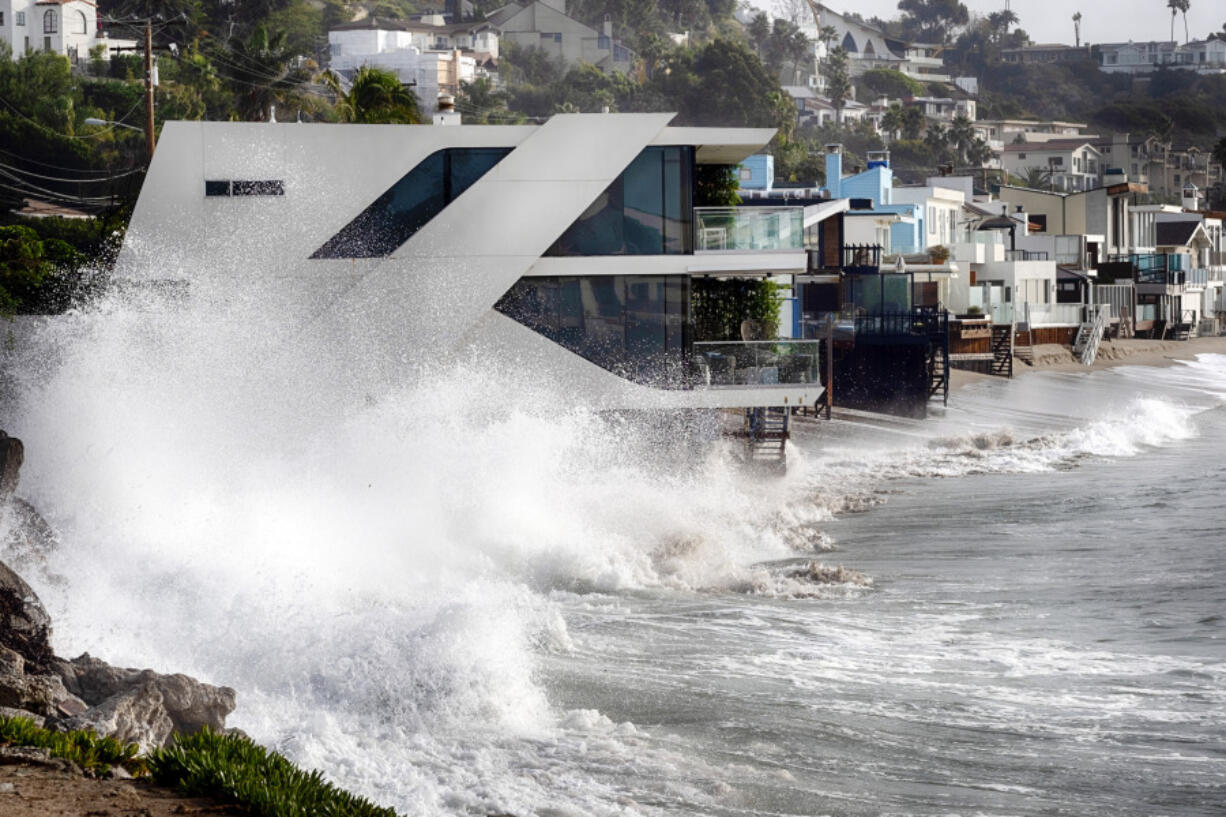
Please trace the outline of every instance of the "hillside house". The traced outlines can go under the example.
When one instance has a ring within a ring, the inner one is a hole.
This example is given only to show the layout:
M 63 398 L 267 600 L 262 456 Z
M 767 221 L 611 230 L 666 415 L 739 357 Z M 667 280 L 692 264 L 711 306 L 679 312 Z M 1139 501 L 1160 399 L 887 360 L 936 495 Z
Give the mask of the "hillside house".
M 566 14 L 566 0 L 537 0 L 533 2 L 512 3 L 487 13 L 486 20 L 502 33 L 503 38 L 526 48 L 535 48 L 563 61 L 568 67 L 588 62 L 607 72 L 629 73 L 634 67 L 634 54 L 613 36 L 612 23 L 606 19 L 599 31 Z
M 73 63 L 86 59 L 90 48 L 96 44 L 98 36 L 97 19 L 98 12 L 94 3 L 87 0 L 0 0 L 0 39 L 11 47 L 12 58 L 16 58 L 35 50 L 49 51 L 67 56 Z

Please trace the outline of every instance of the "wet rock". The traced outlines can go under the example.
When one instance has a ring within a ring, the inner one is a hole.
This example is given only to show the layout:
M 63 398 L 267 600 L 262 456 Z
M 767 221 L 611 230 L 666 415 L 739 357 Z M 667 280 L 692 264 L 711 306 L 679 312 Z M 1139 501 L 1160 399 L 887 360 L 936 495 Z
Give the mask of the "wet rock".
M 19 653 L 6 647 L 0 646 L 0 676 L 9 675 L 24 675 L 24 660 Z
M 819 584 L 849 584 L 863 586 L 868 586 L 872 584 L 872 580 L 861 572 L 845 568 L 844 566 L 830 567 L 816 561 L 810 561 L 806 566 L 789 574 L 793 578 L 805 580 Z
M 0 716 L 8 718 L 25 718 L 33 721 L 35 726 L 42 727 L 45 725 L 46 719 L 42 716 L 35 713 L 10 707 L 0 706 Z
M 39 747 L 0 746 L 0 765 L 33 765 L 71 773 L 77 775 L 83 775 L 83 771 L 76 764 L 64 759 L 51 757 L 48 749 Z
M 38 597 L 25 581 L 0 561 L 0 645 L 17 653 L 23 658 L 27 672 L 49 668 L 53 654 L 48 642 L 52 622 Z
M 236 707 L 234 689 L 206 684 L 181 674 L 163 675 L 150 670 L 114 667 L 85 653 L 71 662 L 61 662 L 59 668 L 67 689 L 91 706 L 90 710 L 61 722 L 68 728 L 81 728 L 77 723 L 90 724 L 102 734 L 111 734 L 121 739 L 140 742 L 143 746 L 165 745 L 173 732 L 192 733 L 207 725 L 216 732 L 224 730 L 225 717 Z M 140 737 L 121 737 L 139 733 Z
M 8 436 L 4 431 L 0 430 L 0 504 L 12 497 L 18 482 L 20 469 L 24 459 L 24 450 L 23 445 L 19 439 Z
M 143 751 L 167 744 L 175 730 L 175 725 L 165 705 L 164 697 L 154 682 L 148 682 L 110 697 L 100 704 L 79 715 L 58 721 L 57 726 L 65 730 L 94 729 L 98 734 L 110 736 L 124 743 L 138 743 Z
M 61 704 L 73 698 L 57 675 L 5 675 L 0 677 L 0 706 L 29 711 L 45 717 L 54 717 L 77 706 L 84 708 L 82 702 L 69 703 L 61 709 Z

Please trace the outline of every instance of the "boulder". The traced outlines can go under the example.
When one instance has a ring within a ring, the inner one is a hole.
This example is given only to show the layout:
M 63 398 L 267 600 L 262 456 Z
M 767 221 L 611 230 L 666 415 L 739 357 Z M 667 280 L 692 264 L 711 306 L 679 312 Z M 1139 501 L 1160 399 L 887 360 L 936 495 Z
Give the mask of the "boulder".
M 24 660 L 20 654 L 6 647 L 0 646 L 0 676 L 15 675 L 24 675 Z
M 234 689 L 202 683 L 183 674 L 161 675 L 151 670 L 114 667 L 85 653 L 71 662 L 59 662 L 58 669 L 67 690 L 92 706 L 90 710 L 63 723 L 67 724 L 80 720 L 97 721 L 100 734 L 116 734 L 103 729 L 111 729 L 111 724 L 127 718 L 144 717 L 148 719 L 148 729 L 141 739 L 156 741 L 150 745 L 162 745 L 173 732 L 192 733 L 205 726 L 222 732 L 226 716 L 236 707 Z
M 52 717 L 76 708 L 77 704 L 71 703 L 61 706 L 64 702 L 72 700 L 73 696 L 68 692 L 60 678 L 54 675 L 0 675 L 0 707 L 7 707 L 26 711 L 46 717 Z
M 99 705 L 92 708 L 79 715 L 59 720 L 56 725 L 64 730 L 92 729 L 101 735 L 110 736 L 124 743 L 137 743 L 143 752 L 167 744 L 175 731 L 175 725 L 167 709 L 164 698 L 156 683 L 149 681 L 112 696 Z
M 49 668 L 53 660 L 53 654 L 48 642 L 51 630 L 50 618 L 38 597 L 25 581 L 0 561 L 0 645 L 16 652 L 23 658 L 27 671 L 41 671 Z
M 44 717 L 35 713 L 24 710 L 8 707 L 0 706 L 0 716 L 7 718 L 25 718 L 30 720 L 38 727 L 44 727 L 46 720 Z

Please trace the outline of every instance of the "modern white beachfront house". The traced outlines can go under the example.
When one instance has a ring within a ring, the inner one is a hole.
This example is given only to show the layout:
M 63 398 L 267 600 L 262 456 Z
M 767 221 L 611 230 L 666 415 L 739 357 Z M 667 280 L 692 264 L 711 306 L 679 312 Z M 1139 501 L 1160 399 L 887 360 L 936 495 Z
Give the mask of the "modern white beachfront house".
M 735 165 L 770 141 L 773 130 L 669 127 L 672 114 L 557 115 L 543 124 L 516 126 L 424 126 L 171 122 L 162 134 L 116 267 L 120 277 L 182 280 L 202 289 L 247 291 L 268 308 L 299 314 L 302 328 L 353 348 L 354 359 L 378 353 L 391 374 L 449 356 L 512 362 L 560 385 L 573 403 L 598 408 L 682 408 L 812 406 L 821 398 L 817 342 L 694 337 L 695 292 L 705 283 L 766 278 L 786 282 L 806 272 L 805 207 L 694 207 L 695 175 L 703 165 Z M 723 290 L 705 289 L 707 301 Z

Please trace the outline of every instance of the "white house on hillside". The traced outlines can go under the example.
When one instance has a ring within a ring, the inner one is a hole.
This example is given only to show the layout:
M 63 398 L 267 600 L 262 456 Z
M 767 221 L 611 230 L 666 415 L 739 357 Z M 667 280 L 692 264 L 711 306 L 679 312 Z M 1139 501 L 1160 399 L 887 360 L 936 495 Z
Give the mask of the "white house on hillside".
M 67 56 L 74 62 L 86 58 L 98 35 L 96 5 L 88 0 L 0 0 L 0 40 L 10 45 L 14 58 L 34 50 L 52 51 Z
M 481 64 L 498 54 L 498 36 L 496 31 L 486 22 L 444 25 L 372 17 L 337 27 L 329 31 L 330 60 L 329 68 L 346 79 L 363 66 L 376 66 L 395 72 L 403 83 L 411 84 L 424 109 L 432 110 L 440 93 L 457 94 L 462 82 L 471 82 L 481 74 Z
M 1049 173 L 1051 189 L 1062 192 L 1077 192 L 1093 189 L 1101 184 L 1103 176 L 1103 154 L 1089 142 L 1082 139 L 1070 139 L 1033 143 L 1013 143 L 1005 145 L 1002 154 L 1002 164 L 1008 172 L 1019 177 L 1025 175 L 1031 168 L 1038 168 Z
M 524 47 L 539 49 L 571 66 L 585 61 L 605 71 L 628 73 L 633 69 L 633 53 L 613 37 L 611 22 L 606 21 L 598 31 L 565 14 L 565 0 L 536 0 L 536 2 L 512 3 L 489 12 L 485 19 L 500 30 L 504 38 Z

